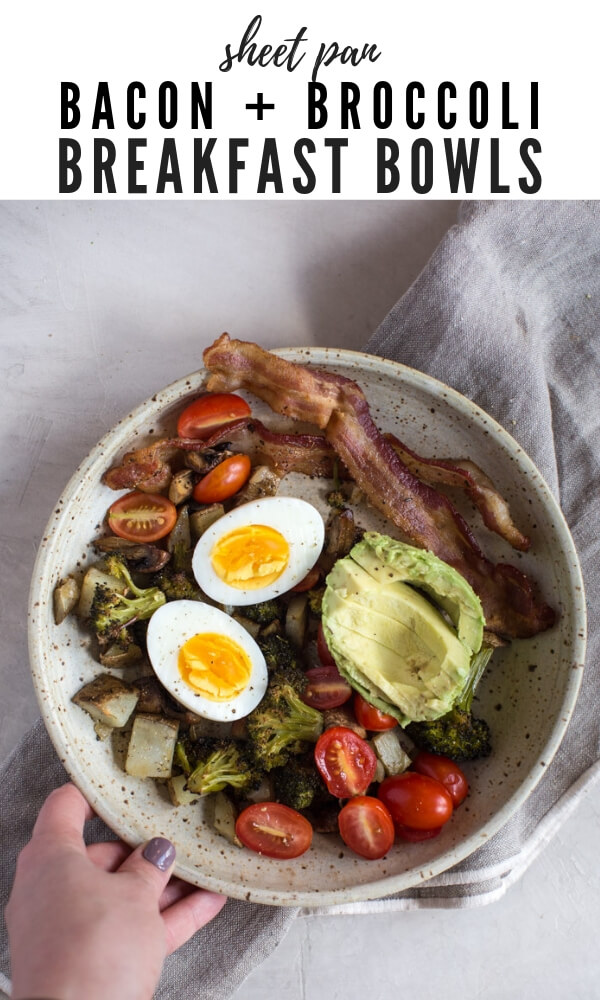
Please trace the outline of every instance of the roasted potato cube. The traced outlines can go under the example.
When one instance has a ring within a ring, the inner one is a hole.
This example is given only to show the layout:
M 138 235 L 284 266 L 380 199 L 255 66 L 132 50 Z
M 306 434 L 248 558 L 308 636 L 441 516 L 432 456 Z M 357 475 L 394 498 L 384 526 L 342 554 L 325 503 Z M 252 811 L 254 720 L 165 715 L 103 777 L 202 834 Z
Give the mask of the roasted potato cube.
M 180 722 L 155 715 L 147 715 L 139 713 L 134 720 L 126 758 L 125 771 L 132 776 L 143 778 L 169 778 L 171 774 L 173 758 Z
M 201 796 L 186 789 L 187 775 L 181 774 L 170 778 L 167 782 L 167 787 L 170 799 L 174 806 L 180 806 L 189 804 L 198 801 Z
M 73 576 L 68 576 L 64 579 L 59 581 L 54 591 L 53 597 L 54 619 L 56 624 L 59 625 L 73 609 L 79 601 L 80 593 L 80 589 L 79 584 Z
M 90 714 L 93 719 L 113 728 L 121 728 L 126 725 L 136 706 L 139 696 L 138 690 L 133 686 L 109 674 L 101 674 L 78 691 L 71 700 Z
M 216 831 L 234 845 L 240 847 L 242 846 L 235 832 L 235 827 L 237 816 L 237 812 L 233 804 L 226 794 L 223 791 L 215 793 L 212 797 L 214 810 L 213 819 L 213 824 Z
M 395 775 L 404 772 L 411 765 L 411 760 L 399 741 L 399 728 L 389 730 L 377 733 L 372 739 L 372 744 L 377 756 L 383 765 L 385 770 L 386 775 Z

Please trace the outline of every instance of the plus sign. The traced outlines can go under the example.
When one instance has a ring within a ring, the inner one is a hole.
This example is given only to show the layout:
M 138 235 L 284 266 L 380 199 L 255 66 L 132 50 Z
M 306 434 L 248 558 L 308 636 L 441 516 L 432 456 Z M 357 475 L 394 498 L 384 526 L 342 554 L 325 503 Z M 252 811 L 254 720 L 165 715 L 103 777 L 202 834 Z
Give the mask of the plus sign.
M 272 104 L 264 103 L 264 96 L 262 92 L 257 94 L 256 104 L 248 104 L 245 106 L 247 110 L 255 110 L 257 115 L 257 120 L 263 120 L 263 114 L 264 110 L 274 109 L 276 105 Z

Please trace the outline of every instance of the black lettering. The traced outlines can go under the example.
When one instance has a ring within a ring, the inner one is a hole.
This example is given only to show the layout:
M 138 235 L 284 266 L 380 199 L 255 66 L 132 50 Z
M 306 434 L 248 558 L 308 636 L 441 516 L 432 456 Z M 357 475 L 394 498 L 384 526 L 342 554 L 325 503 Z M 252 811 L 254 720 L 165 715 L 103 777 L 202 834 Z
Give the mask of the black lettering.
M 373 95 L 373 118 L 375 126 L 382 129 L 389 128 L 392 122 L 393 108 L 393 93 L 391 85 L 388 81 L 380 81 L 375 84 Z
M 248 147 L 250 141 L 245 138 L 237 139 L 233 138 L 229 140 L 229 193 L 238 193 L 238 174 L 240 170 L 245 169 L 245 161 L 239 159 L 238 154 L 238 149 Z
M 539 126 L 539 84 L 536 82 L 531 82 L 531 130 L 537 130 Z
M 182 194 L 182 186 L 175 139 L 171 138 L 166 138 L 163 143 L 163 149 L 159 169 L 157 185 L 157 194 L 163 194 L 167 184 L 172 184 L 174 193 L 178 194 Z
M 283 186 L 277 148 L 277 143 L 275 138 L 266 138 L 264 141 L 257 191 L 258 194 L 265 194 L 267 184 L 274 184 L 274 193 L 283 194 Z
M 505 185 L 500 182 L 500 142 L 498 138 L 492 138 L 490 141 L 491 155 L 491 194 L 510 193 L 510 185 Z
M 542 184 L 542 179 L 541 174 L 537 166 L 531 158 L 530 151 L 539 154 L 542 152 L 541 145 L 537 139 L 530 138 L 523 141 L 520 146 L 520 153 L 523 163 L 528 170 L 531 176 L 531 182 L 525 177 L 519 177 L 519 188 L 526 194 L 536 194 L 540 191 Z
M 488 107 L 489 103 L 488 98 L 488 89 L 486 84 L 480 81 L 472 83 L 469 92 L 469 120 L 472 127 L 478 129 L 486 127 L 488 123 L 489 114 Z
M 129 84 L 127 88 L 127 96 L 126 109 L 127 123 L 130 128 L 136 130 L 144 127 L 146 120 L 146 116 L 145 112 L 140 112 L 136 114 L 136 98 L 146 99 L 146 91 L 145 86 L 140 82 L 136 81 Z
M 100 82 L 98 86 L 92 122 L 92 129 L 95 130 L 99 129 L 101 121 L 105 121 L 107 129 L 115 129 L 114 121 L 111 104 L 109 88 L 107 82 Z
M 78 104 L 80 96 L 80 90 L 77 84 L 70 82 L 61 82 L 61 129 L 63 130 L 75 128 L 79 125 L 81 116 Z
M 208 129 L 212 128 L 212 82 L 206 82 L 204 86 L 205 92 L 203 95 L 197 82 L 193 82 L 191 88 L 192 109 L 191 114 L 191 125 L 192 129 L 198 129 L 199 123 L 198 110 L 202 119 L 203 126 Z
M 106 183 L 106 191 L 112 194 L 116 193 L 116 187 L 112 168 L 115 162 L 116 156 L 116 148 L 114 143 L 110 140 L 94 139 L 94 194 L 101 194 L 103 191 L 103 183 Z
M 166 81 L 160 84 L 158 92 L 158 118 L 160 126 L 164 129 L 170 129 L 176 126 L 178 117 L 178 99 L 177 86 L 172 81 Z
M 446 81 L 439 85 L 438 90 L 438 123 L 441 128 L 446 129 L 455 128 L 457 117 L 455 112 L 447 113 L 446 106 L 446 102 L 448 98 L 455 99 L 457 95 L 456 87 L 452 82 Z
M 144 183 L 139 183 L 137 178 L 138 172 L 144 168 L 144 161 L 138 157 L 138 150 L 145 148 L 147 144 L 147 140 L 143 138 L 130 138 L 128 141 L 128 193 L 135 194 L 145 194 L 148 186 Z
M 510 116 L 510 82 L 503 82 L 501 90 L 502 96 L 501 100 L 502 118 L 502 129 L 519 129 L 519 123 L 511 121 Z
M 205 174 L 208 184 L 208 190 L 212 193 L 218 193 L 218 189 L 211 159 L 212 152 L 215 146 L 217 140 L 214 138 L 210 138 L 207 143 L 206 148 L 202 148 L 204 140 L 200 138 L 194 138 L 194 193 L 203 193 L 203 177 Z
M 352 122 L 352 128 L 356 129 L 360 129 L 360 124 L 357 109 L 360 99 L 360 89 L 357 84 L 350 82 L 341 82 L 341 125 L 342 129 L 349 129 L 349 118 Z
M 78 165 L 81 157 L 81 149 L 79 141 L 61 138 L 59 140 L 59 194 L 70 194 L 79 190 L 82 180 L 82 174 L 81 169 Z
M 470 150 L 467 154 L 466 139 L 461 137 L 456 142 L 456 152 L 454 153 L 452 139 L 445 137 L 444 143 L 451 194 L 457 194 L 462 179 L 466 195 L 473 192 L 480 139 L 477 137 L 471 140 Z
M 399 146 L 395 140 L 378 138 L 377 143 L 377 194 L 386 194 L 395 192 L 399 186 L 400 176 L 397 164 L 399 153 Z
M 332 149 L 332 175 L 331 190 L 333 194 L 339 194 L 341 190 L 341 149 L 348 146 L 348 139 L 342 138 L 338 139 L 324 139 L 324 146 Z
M 308 83 L 308 129 L 316 129 L 324 127 L 328 119 L 328 113 L 325 105 L 327 98 L 327 89 L 325 85 L 312 81 Z
M 304 150 L 313 154 L 315 153 L 315 145 L 313 141 L 309 139 L 301 139 L 296 142 L 294 146 L 294 155 L 299 166 L 307 179 L 304 183 L 300 177 L 293 177 L 293 183 L 294 189 L 301 194 L 308 194 L 314 191 L 316 184 L 316 176 L 314 171 L 307 160 L 304 154 Z
M 415 95 L 420 99 L 425 98 L 425 90 L 423 84 L 417 81 L 408 84 L 406 90 L 406 122 L 408 126 L 413 129 L 423 128 L 425 117 L 421 111 L 416 116 L 414 110 L 414 103 Z
M 412 146 L 411 153 L 411 181 L 413 190 L 419 194 L 424 194 L 429 193 L 433 185 L 433 146 L 429 139 L 421 139 L 415 141 Z

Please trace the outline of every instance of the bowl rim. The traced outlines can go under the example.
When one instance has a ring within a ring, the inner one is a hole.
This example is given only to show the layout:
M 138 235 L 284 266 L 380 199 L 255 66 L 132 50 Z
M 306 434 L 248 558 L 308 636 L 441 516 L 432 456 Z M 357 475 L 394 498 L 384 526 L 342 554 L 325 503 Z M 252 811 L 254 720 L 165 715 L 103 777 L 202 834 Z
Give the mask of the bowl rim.
M 320 891 L 254 889 L 214 877 L 190 864 L 177 863 L 173 873 L 184 879 L 236 898 L 269 905 L 319 907 L 377 899 L 420 886 L 466 859 L 498 832 L 518 810 L 541 780 L 560 745 L 575 706 L 581 685 L 586 650 L 587 620 L 584 585 L 579 557 L 566 520 L 550 487 L 530 457 L 507 430 L 477 404 L 440 380 L 394 360 L 343 348 L 307 346 L 271 349 L 270 353 L 317 368 L 338 363 L 385 373 L 425 391 L 441 394 L 459 415 L 485 425 L 500 445 L 514 456 L 522 470 L 536 480 L 536 488 L 544 494 L 562 543 L 564 557 L 568 559 L 574 622 L 572 650 L 573 665 L 562 704 L 549 736 L 529 772 L 515 791 L 485 825 L 485 832 L 476 831 L 428 862 L 426 871 L 409 870 L 345 888 Z M 71 754 L 60 714 L 44 698 L 38 675 L 43 673 L 39 616 L 38 612 L 41 583 L 53 571 L 48 547 L 40 545 L 34 564 L 28 601 L 28 645 L 34 688 L 44 723 L 58 756 L 70 777 L 88 799 L 94 810 L 114 832 L 132 846 L 139 842 L 107 802 L 89 788 L 85 768 L 80 766 L 77 755 Z M 141 402 L 107 431 L 79 464 L 55 504 L 42 536 L 46 538 L 58 531 L 69 514 L 65 499 L 75 491 L 125 424 L 144 417 L 166 395 L 184 395 L 206 371 L 201 368 L 172 382 Z

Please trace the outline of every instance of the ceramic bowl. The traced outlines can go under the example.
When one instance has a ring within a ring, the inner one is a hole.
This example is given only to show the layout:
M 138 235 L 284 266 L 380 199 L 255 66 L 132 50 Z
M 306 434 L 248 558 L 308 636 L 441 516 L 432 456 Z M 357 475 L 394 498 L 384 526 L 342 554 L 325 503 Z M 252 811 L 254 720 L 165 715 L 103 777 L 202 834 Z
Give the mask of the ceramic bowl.
M 367 861 L 355 856 L 336 835 L 315 835 L 311 850 L 293 862 L 271 860 L 231 845 L 212 830 L 205 803 L 173 808 L 155 781 L 130 778 L 122 769 L 117 744 L 96 739 L 91 718 L 70 701 L 75 692 L 102 669 L 92 657 L 88 639 L 73 616 L 57 627 L 52 618 L 52 593 L 57 580 L 94 559 L 90 545 L 115 494 L 101 484 L 101 474 L 125 452 L 174 429 L 175 415 L 202 389 L 206 374 L 202 370 L 172 384 L 127 415 L 103 438 L 77 470 L 56 505 L 41 544 L 32 581 L 29 636 L 32 672 L 43 718 L 58 753 L 70 775 L 108 826 L 132 846 L 156 834 L 170 838 L 177 845 L 177 874 L 188 881 L 235 897 L 267 904 L 319 906 L 381 897 L 419 884 L 466 858 L 502 827 L 542 779 L 568 725 L 581 681 L 585 639 L 585 604 L 578 558 L 568 529 L 552 493 L 531 461 L 510 435 L 470 401 L 434 379 L 400 365 L 356 352 L 300 347 L 278 351 L 284 357 L 354 378 L 366 392 L 375 421 L 424 455 L 468 456 L 486 471 L 510 503 L 516 522 L 533 539 L 529 554 L 516 553 L 481 525 L 470 506 L 456 500 L 492 560 L 513 562 L 536 579 L 545 598 L 560 614 L 554 629 L 496 652 L 480 686 L 477 713 L 487 719 L 493 732 L 493 756 L 464 766 L 471 784 L 471 795 L 436 839 L 414 844 L 397 844 L 383 860 Z M 292 475 L 284 480 L 284 492 L 304 497 L 323 509 L 327 483 Z M 264 404 L 251 400 L 255 414 L 275 428 L 282 424 Z M 361 523 L 378 526 L 370 512 Z

